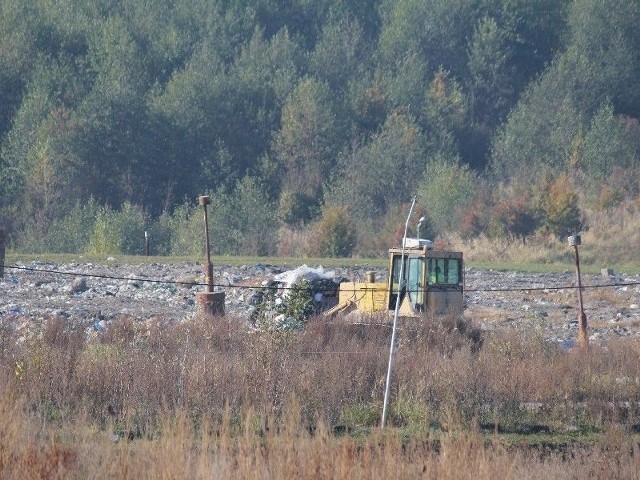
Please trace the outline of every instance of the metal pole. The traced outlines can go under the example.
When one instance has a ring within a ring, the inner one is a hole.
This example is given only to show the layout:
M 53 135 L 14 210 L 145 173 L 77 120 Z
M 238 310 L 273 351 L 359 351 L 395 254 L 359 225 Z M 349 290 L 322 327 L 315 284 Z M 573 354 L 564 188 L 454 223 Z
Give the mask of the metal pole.
M 146 231 L 144 232 L 145 242 L 145 253 L 147 257 L 150 256 L 150 249 L 149 236 L 148 231 Z
M 577 340 L 580 348 L 584 348 L 588 347 L 589 339 L 587 329 L 587 318 L 584 309 L 583 302 L 581 278 L 578 247 L 581 243 L 581 236 L 577 235 L 568 238 L 570 245 L 574 247 L 577 279 L 579 307 L 578 328 L 578 333 Z
M 576 266 L 578 287 L 580 315 L 578 321 L 578 343 L 581 348 L 588 347 L 589 340 L 587 330 L 587 319 L 586 315 L 584 311 L 583 302 L 581 279 L 578 248 L 576 244 L 575 249 Z
M 205 267 L 207 288 L 207 292 L 213 292 L 213 268 L 210 257 L 210 247 L 208 227 L 208 218 L 207 207 L 210 203 L 210 196 L 199 196 L 199 204 L 203 207 L 204 213 L 204 230 L 206 250 L 207 262 Z
M 382 416 L 381 421 L 381 428 L 385 428 L 388 403 L 390 391 L 390 386 L 392 369 L 393 357 L 395 346 L 395 341 L 397 326 L 398 312 L 399 314 L 400 299 L 403 287 L 404 279 L 405 248 L 408 225 L 416 200 L 416 197 L 414 196 L 408 216 L 405 225 L 402 246 L 401 263 L 398 286 L 398 292 L 396 299 L 390 349 L 387 375 L 386 382 Z M 392 271 L 388 273 L 392 276 Z
M 5 236 L 4 231 L 0 229 L 0 278 L 3 278 L 4 273 L 5 255 Z

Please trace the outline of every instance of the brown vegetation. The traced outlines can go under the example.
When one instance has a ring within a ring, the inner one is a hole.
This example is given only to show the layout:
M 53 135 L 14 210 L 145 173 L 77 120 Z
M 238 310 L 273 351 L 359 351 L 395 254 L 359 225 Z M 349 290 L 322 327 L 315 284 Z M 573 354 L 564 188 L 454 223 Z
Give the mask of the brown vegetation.
M 640 347 L 633 341 L 612 342 L 605 347 L 594 346 L 588 351 L 562 351 L 532 332 L 483 334 L 468 323 L 451 317 L 402 325 L 393 376 L 390 428 L 378 430 L 387 363 L 389 326 L 345 325 L 314 318 L 303 332 L 279 334 L 246 333 L 233 318 L 211 320 L 197 319 L 179 324 L 157 323 L 143 326 L 126 319 L 111 322 L 103 335 L 89 339 L 84 329 L 55 318 L 45 320 L 41 335 L 19 341 L 20 334 L 3 327 L 0 337 L 0 478 L 483 478 L 632 478 L 640 469 L 638 438 L 633 432 L 640 426 Z

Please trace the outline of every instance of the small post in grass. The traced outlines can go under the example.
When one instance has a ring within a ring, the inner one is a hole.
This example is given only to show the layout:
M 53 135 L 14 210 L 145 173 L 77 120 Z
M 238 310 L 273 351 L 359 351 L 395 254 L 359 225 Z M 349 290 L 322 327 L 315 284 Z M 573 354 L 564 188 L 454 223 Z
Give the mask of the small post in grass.
M 574 247 L 578 290 L 579 307 L 578 328 L 578 332 L 577 343 L 580 348 L 584 348 L 588 347 L 589 339 L 587 331 L 587 318 L 583 306 L 582 288 L 581 281 L 578 247 L 581 243 L 581 239 L 580 235 L 575 235 L 568 237 L 569 245 Z

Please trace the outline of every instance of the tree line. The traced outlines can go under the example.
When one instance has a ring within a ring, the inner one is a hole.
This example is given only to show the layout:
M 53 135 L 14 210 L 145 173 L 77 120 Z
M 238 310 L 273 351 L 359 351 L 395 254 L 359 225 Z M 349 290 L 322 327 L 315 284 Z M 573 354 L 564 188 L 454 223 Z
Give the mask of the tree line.
M 542 231 L 561 236 L 587 227 L 586 214 L 638 202 L 640 139 L 640 3 L 636 0 L 385 0 L 342 1 L 338 0 L 90 0 L 4 0 L 0 7 L 0 221 L 14 248 L 25 251 L 83 251 L 137 253 L 141 242 L 125 240 L 143 230 L 157 231 L 157 253 L 184 253 L 199 249 L 200 235 L 185 235 L 198 227 L 197 195 L 208 194 L 213 198 L 214 253 L 353 255 L 377 255 L 396 239 L 410 198 L 417 194 L 420 213 L 429 219 L 429 236 L 456 234 L 469 238 L 480 235 L 520 239 Z

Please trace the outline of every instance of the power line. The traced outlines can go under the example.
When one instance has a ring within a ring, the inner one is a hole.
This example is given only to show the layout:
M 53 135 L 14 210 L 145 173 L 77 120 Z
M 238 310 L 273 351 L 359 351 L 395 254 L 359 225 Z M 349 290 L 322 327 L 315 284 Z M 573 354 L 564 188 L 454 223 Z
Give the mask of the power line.
M 83 277 L 146 283 L 166 284 L 187 286 L 191 287 L 196 286 L 207 286 L 208 283 L 171 280 L 152 279 L 139 277 L 123 277 L 110 275 L 63 271 L 59 270 L 38 268 L 15 265 L 1 265 L 7 269 L 13 269 L 38 273 L 43 273 L 79 277 Z M 544 291 L 554 290 L 589 289 L 636 286 L 640 285 L 640 282 L 609 283 L 597 285 L 581 285 L 581 288 L 576 285 L 529 287 L 478 288 L 469 288 L 464 290 L 465 293 L 519 292 Z M 292 286 L 292 287 L 261 285 L 213 284 L 213 287 L 224 288 L 251 289 L 260 290 L 264 289 L 277 290 L 297 290 L 301 287 Z M 362 288 L 350 290 L 341 289 L 342 292 L 363 293 L 376 290 L 374 289 Z M 336 288 L 328 289 L 314 288 L 314 291 L 334 291 L 338 289 L 338 284 Z
M 529 291 L 565 290 L 568 289 L 592 289 L 613 287 L 634 286 L 640 285 L 640 282 L 626 282 L 624 283 L 610 283 L 598 285 L 581 285 L 580 287 L 576 285 L 555 286 L 543 287 L 522 287 L 514 288 L 516 287 L 495 288 L 473 289 L 465 289 L 465 293 L 484 292 L 506 292 Z

